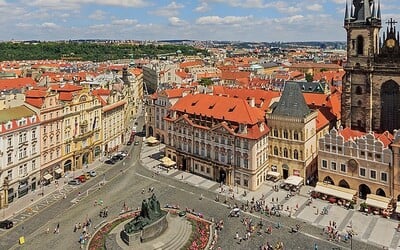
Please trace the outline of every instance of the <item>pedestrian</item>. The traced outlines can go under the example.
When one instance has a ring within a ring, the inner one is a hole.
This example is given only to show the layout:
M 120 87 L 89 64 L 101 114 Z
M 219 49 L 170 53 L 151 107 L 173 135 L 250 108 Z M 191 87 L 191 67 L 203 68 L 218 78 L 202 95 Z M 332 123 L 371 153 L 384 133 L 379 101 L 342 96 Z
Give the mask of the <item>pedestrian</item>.
M 236 232 L 235 237 L 235 239 L 239 239 L 239 235 L 238 232 Z
M 50 231 L 49 227 L 47 227 L 46 232 L 46 234 L 49 234 L 49 229 Z

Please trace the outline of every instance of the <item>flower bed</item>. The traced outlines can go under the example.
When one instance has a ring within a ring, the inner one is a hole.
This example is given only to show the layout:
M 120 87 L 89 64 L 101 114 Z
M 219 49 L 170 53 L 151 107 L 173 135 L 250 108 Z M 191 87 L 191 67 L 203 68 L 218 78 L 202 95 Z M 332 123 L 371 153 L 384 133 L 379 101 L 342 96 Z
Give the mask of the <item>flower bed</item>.
M 90 240 L 88 248 L 89 250 L 93 250 L 104 249 L 105 240 L 107 235 L 118 225 L 124 221 L 128 219 L 131 219 L 137 216 L 140 212 L 141 211 L 136 211 L 134 212 L 128 212 L 124 214 L 121 215 L 112 221 L 109 222 L 105 225 L 101 227 L 97 231 Z
M 206 249 L 208 244 L 209 244 L 210 238 L 210 227 L 211 223 L 208 221 L 198 217 L 189 214 L 188 213 L 187 218 L 192 224 L 193 232 L 189 242 L 186 248 L 191 250 L 195 250 Z

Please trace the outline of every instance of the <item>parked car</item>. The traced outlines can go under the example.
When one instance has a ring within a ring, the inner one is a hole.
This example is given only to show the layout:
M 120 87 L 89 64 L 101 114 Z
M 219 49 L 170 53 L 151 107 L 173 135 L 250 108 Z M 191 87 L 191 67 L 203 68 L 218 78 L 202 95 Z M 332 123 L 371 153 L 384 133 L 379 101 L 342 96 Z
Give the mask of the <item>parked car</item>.
M 79 179 L 73 179 L 67 182 L 69 183 L 67 184 L 72 185 L 80 185 L 81 181 L 80 183 Z
M 84 175 L 86 180 L 89 180 L 91 177 L 89 173 L 84 173 L 86 174 L 82 174 Z
M 116 162 L 112 159 L 109 159 L 104 162 L 107 164 L 114 165 L 115 163 Z
M 89 170 L 91 171 L 87 171 L 87 175 L 88 174 L 92 177 L 94 177 L 98 174 L 93 170 Z
M 2 220 L 4 221 L 0 221 L 0 228 L 7 229 L 9 229 L 13 227 L 13 222 L 10 220 Z
M 123 156 L 124 157 L 125 157 L 129 154 L 128 153 L 127 151 L 120 151 L 116 154 L 119 154 Z
M 84 183 L 86 180 L 86 178 L 84 174 L 82 175 L 81 175 L 75 178 L 76 179 L 77 179 L 82 183 Z
M 133 143 L 132 142 L 130 139 L 127 143 L 128 147 L 129 146 Z
M 120 154 L 117 154 L 113 155 L 111 159 L 115 161 L 118 161 L 123 159 L 124 157 Z
M 137 145 L 139 145 L 139 141 L 135 141 L 134 143 L 135 147 Z

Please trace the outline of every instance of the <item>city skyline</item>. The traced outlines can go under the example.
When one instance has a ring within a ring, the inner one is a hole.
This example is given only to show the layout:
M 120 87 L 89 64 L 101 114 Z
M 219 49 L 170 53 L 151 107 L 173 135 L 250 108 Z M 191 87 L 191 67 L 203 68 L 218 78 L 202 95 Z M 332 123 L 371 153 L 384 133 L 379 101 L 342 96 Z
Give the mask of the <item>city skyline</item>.
M 344 15 L 345 0 L 327 0 L 321 1 L 309 0 L 300 2 L 295 0 L 283 1 L 252 0 L 236 1 L 221 0 L 175 1 L 115 0 L 70 0 L 66 1 L 54 0 L 36 0 L 32 1 L 20 0 L 13 1 L 5 0 L 0 0 L 0 11 L 3 15 L 3 24 L 0 40 L 51 40 L 88 39 L 144 40 L 188 39 L 197 40 L 266 41 L 264 42 L 281 41 L 287 42 L 294 41 L 345 41 L 345 31 L 342 27 Z M 391 17 L 399 19 L 400 8 L 394 0 L 381 0 L 381 7 L 385 14 L 381 17 L 385 20 Z

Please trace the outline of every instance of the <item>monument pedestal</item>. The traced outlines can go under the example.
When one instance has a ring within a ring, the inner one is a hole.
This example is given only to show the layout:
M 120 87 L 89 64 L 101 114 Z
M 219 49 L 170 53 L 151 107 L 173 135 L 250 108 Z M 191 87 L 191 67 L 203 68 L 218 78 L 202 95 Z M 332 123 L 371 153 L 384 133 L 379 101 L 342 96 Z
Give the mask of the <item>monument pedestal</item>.
M 129 234 L 124 230 L 120 232 L 121 239 L 128 245 L 131 246 L 129 245 L 139 244 L 143 242 L 149 241 L 156 238 L 164 232 L 167 228 L 168 227 L 167 216 L 169 216 L 169 212 L 156 221 L 144 227 L 142 231 L 137 232 Z

